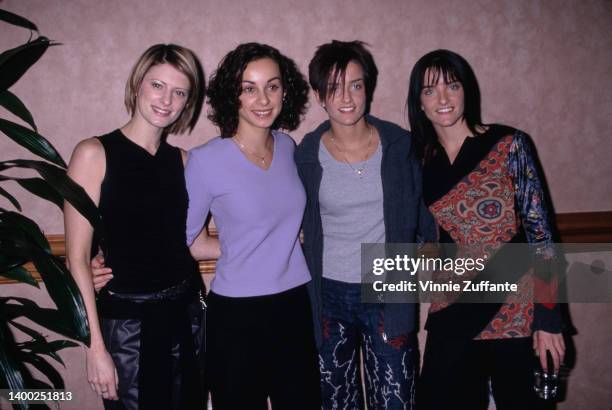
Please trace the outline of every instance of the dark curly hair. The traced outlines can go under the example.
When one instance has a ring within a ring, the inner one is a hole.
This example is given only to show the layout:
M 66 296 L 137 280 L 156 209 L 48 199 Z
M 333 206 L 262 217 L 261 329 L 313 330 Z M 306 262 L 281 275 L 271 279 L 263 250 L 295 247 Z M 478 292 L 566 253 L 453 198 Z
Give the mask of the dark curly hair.
M 283 89 L 285 93 L 281 112 L 272 125 L 271 129 L 295 130 L 299 125 L 307 109 L 309 88 L 305 78 L 293 60 L 283 55 L 275 48 L 268 45 L 257 43 L 243 43 L 228 53 L 221 61 L 216 71 L 211 75 L 207 92 L 207 101 L 210 106 L 208 117 L 212 122 L 220 128 L 221 136 L 225 138 L 233 137 L 238 127 L 240 102 L 242 76 L 248 64 L 253 61 L 265 58 L 270 58 L 278 64 L 281 73 Z

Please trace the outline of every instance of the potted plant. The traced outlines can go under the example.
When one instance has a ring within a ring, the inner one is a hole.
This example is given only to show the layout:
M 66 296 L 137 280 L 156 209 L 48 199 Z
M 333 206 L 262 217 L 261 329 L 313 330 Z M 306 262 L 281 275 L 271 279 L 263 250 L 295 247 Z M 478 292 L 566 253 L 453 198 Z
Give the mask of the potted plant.
M 0 132 L 38 157 L 36 160 L 16 159 L 0 160 L 0 194 L 12 204 L 14 210 L 0 208 L 0 276 L 33 286 L 39 287 L 39 283 L 23 265 L 30 261 L 39 273 L 47 291 L 57 308 L 43 308 L 26 298 L 8 296 L 3 293 L 0 299 L 0 388 L 15 391 L 26 389 L 64 389 L 64 383 L 60 373 L 50 364 L 51 360 L 64 364 L 58 352 L 65 348 L 77 345 L 69 339 L 49 341 L 41 333 L 19 319 L 26 318 L 42 327 L 74 340 L 88 344 L 90 336 L 86 314 L 81 295 L 70 273 L 61 259 L 52 254 L 48 241 L 36 223 L 22 213 L 20 203 L 6 188 L 6 181 L 14 181 L 21 188 L 62 208 L 64 200 L 69 202 L 86 217 L 95 228 L 99 227 L 100 217 L 96 207 L 82 188 L 71 180 L 66 174 L 66 163 L 50 142 L 39 134 L 33 117 L 25 105 L 10 89 L 49 48 L 58 44 L 39 34 L 36 25 L 22 17 L 0 9 L 0 24 L 9 24 L 30 30 L 28 42 L 0 53 L 0 105 L 23 121 L 27 127 L 0 117 Z M 34 171 L 35 177 L 12 176 L 12 169 L 26 169 Z M 15 330 L 22 332 L 30 339 L 19 341 L 15 337 Z M 38 370 L 47 380 L 42 380 L 32 372 L 26 364 Z M 29 409 L 28 403 L 15 403 L 14 408 Z

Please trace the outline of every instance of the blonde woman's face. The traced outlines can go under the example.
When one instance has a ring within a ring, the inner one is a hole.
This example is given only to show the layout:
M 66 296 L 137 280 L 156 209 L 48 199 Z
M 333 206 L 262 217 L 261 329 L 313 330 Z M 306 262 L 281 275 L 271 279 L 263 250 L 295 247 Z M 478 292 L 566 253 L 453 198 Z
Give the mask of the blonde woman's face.
M 134 114 L 154 127 L 163 129 L 175 122 L 180 116 L 188 100 L 190 89 L 190 83 L 188 77 L 170 64 L 165 63 L 153 66 L 148 70 L 143 79 L 139 88 L 136 100 L 136 104 L 137 108 Z

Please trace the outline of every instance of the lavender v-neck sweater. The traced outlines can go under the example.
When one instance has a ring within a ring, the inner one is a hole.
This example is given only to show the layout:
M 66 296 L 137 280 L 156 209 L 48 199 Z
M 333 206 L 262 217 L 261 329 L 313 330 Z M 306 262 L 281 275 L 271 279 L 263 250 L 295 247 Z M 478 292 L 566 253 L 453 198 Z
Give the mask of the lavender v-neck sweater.
M 187 244 L 191 244 L 200 232 L 207 216 L 211 212 L 218 231 L 221 248 L 221 253 L 211 288 L 217 294 L 233 297 L 242 297 L 266 295 L 282 292 L 308 282 L 310 276 L 298 238 L 306 200 L 305 191 L 299 178 L 293 158 L 295 143 L 288 135 L 273 131 L 274 151 L 271 167 L 265 171 L 249 161 L 231 139 L 216 138 L 203 145 L 191 150 L 185 171 L 189 202 L 187 221 Z

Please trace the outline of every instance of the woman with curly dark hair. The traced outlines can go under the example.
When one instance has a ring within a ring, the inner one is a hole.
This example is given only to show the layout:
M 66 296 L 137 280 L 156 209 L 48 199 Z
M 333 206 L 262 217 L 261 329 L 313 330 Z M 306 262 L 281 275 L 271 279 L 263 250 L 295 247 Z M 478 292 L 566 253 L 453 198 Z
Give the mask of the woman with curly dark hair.
M 203 247 L 200 237 L 210 211 L 220 234 L 221 253 L 209 296 L 207 340 L 210 388 L 215 409 L 265 409 L 269 398 L 274 409 L 316 409 L 320 407 L 318 365 L 309 300 L 306 286 L 310 276 L 298 238 L 306 197 L 293 160 L 295 144 L 291 138 L 277 129 L 294 130 L 299 125 L 308 100 L 308 85 L 293 61 L 268 45 L 250 43 L 240 45 L 224 57 L 210 81 L 208 100 L 211 107 L 208 117 L 220 128 L 221 136 L 191 151 L 185 174 L 190 198 L 187 225 L 187 236 L 193 256 L 198 258 Z

